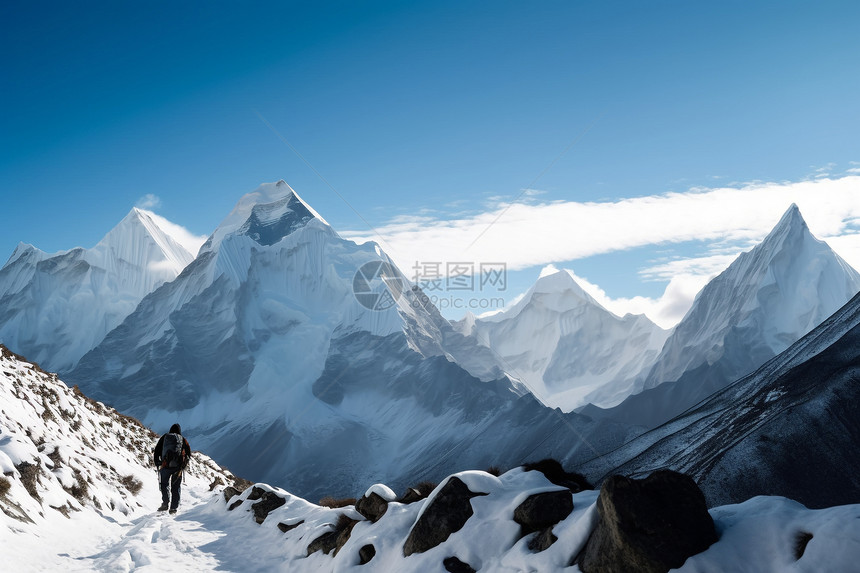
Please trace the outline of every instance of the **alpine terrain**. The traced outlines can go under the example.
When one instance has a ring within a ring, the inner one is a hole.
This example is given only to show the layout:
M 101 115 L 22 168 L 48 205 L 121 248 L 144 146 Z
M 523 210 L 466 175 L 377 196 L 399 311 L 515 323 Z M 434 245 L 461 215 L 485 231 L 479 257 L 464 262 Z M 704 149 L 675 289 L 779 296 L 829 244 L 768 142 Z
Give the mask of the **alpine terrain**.
M 85 353 L 94 347 L 133 310 L 142 299 L 160 285 L 177 277 L 194 256 L 164 229 L 163 219 L 147 211 L 135 208 L 92 249 L 78 248 L 50 255 L 30 245 L 20 244 L 0 271 L 0 341 L 12 350 L 25 355 L 52 371 L 69 372 Z
M 860 540 L 860 505 L 849 505 L 813 511 L 783 497 L 757 497 L 737 505 L 706 509 L 700 493 L 684 477 L 661 472 L 639 483 L 652 489 L 660 482 L 686 484 L 690 491 L 664 490 L 659 499 L 626 492 L 626 504 L 647 503 L 647 515 L 617 514 L 623 528 L 653 516 L 670 516 L 708 533 L 696 547 L 677 554 L 680 536 L 691 540 L 690 531 L 662 523 L 647 535 L 661 540 L 657 551 L 635 545 L 636 533 L 622 534 L 606 552 L 604 531 L 613 523 L 601 517 L 607 504 L 622 504 L 621 490 L 592 491 L 581 478 L 545 463 L 498 472 L 462 471 L 444 477 L 438 484 L 416 483 L 401 496 L 381 482 L 364 488 L 360 499 L 324 500 L 318 505 L 277 486 L 260 483 L 250 486 L 196 451 L 184 473 L 181 504 L 176 516 L 154 511 L 160 501 L 150 455 L 157 436 L 134 420 L 65 386 L 62 381 L 0 346 L 0 535 L 4 568 L 13 571 L 134 571 L 333 572 L 392 571 L 418 573 L 429 571 L 544 572 L 592 573 L 601 570 L 592 556 L 624 564 L 630 559 L 646 559 L 649 565 L 688 573 L 718 571 L 849 571 L 856 562 Z
M 753 371 L 770 359 L 782 352 L 840 308 L 860 290 L 860 275 L 825 243 L 812 236 L 796 205 L 792 205 L 765 239 L 753 249 L 740 255 L 725 271 L 710 281 L 697 296 L 691 308 L 669 337 L 654 365 L 640 383 L 644 391 L 630 397 L 618 406 L 605 411 L 590 406 L 581 411 L 595 417 L 607 416 L 635 425 L 654 427 L 672 418 L 733 381 Z
M 454 330 L 418 288 L 412 288 L 377 245 L 344 240 L 284 182 L 266 184 L 242 198 L 201 249 L 196 259 L 174 280 L 155 290 L 65 377 L 86 392 L 158 428 L 178 420 L 195 445 L 246 477 L 283 484 L 300 495 L 348 494 L 364 483 L 384 480 L 398 488 L 415 478 L 435 479 L 463 467 L 510 466 L 549 455 L 580 462 L 629 438 L 626 427 L 547 409 L 493 363 L 490 350 Z
M 670 332 L 660 328 L 643 315 L 616 316 L 604 308 L 582 289 L 571 272 L 547 267 L 536 282 L 516 304 L 492 315 L 477 318 L 470 314 L 455 325 L 460 331 L 476 338 L 480 344 L 493 350 L 492 356 L 507 373 L 519 379 L 545 403 L 567 412 L 590 403 L 605 407 L 614 406 L 633 391 L 635 378 L 653 365 Z
M 857 502 L 860 498 L 860 463 L 853 453 L 860 438 L 860 301 L 859 294 L 809 334 L 753 373 L 737 381 L 672 421 L 646 433 L 608 455 L 596 459 L 583 466 L 587 474 L 596 478 L 607 474 L 644 475 L 656 468 L 667 467 L 690 474 L 697 481 L 711 504 L 736 503 L 755 495 L 776 495 L 789 497 L 813 508 Z

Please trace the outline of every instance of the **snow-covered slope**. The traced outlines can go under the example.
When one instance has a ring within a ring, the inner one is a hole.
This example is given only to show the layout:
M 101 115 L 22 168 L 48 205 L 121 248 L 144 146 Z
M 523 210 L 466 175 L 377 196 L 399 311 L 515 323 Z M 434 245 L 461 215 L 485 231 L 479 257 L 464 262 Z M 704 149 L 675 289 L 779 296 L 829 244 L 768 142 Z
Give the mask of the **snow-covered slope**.
M 637 376 L 652 366 L 669 334 L 642 315 L 616 316 L 604 308 L 582 289 L 571 272 L 548 267 L 520 301 L 508 309 L 484 318 L 467 317 L 454 326 L 464 333 L 474 337 L 483 345 L 493 350 L 493 356 L 501 368 L 524 383 L 544 403 L 568 412 L 587 403 L 608 407 L 617 404 L 633 391 Z
M 162 284 L 176 277 L 194 257 L 156 222 L 156 216 L 146 211 L 135 208 L 92 249 L 78 248 L 52 255 L 47 254 L 29 245 L 19 245 L 0 272 L 0 341 L 16 352 L 26 355 L 50 370 L 64 372 L 71 370 L 83 355 L 97 344 L 133 310 L 143 297 Z
M 305 495 L 348 492 L 354 484 L 386 480 L 396 485 L 420 472 L 438 477 L 448 470 L 475 464 L 513 465 L 535 452 L 579 458 L 626 437 L 624 428 L 547 410 L 481 356 L 490 351 L 456 332 L 419 290 L 411 287 L 377 245 L 346 242 L 283 181 L 264 185 L 242 199 L 180 276 L 145 297 L 133 314 L 84 357 L 68 378 L 92 395 L 159 427 L 178 418 L 191 437 L 216 459 L 250 478 L 288 484 L 292 491 Z M 366 289 L 361 300 L 353 293 Z
M 692 307 L 670 336 L 644 383 L 644 392 L 630 397 L 622 404 L 606 413 L 589 408 L 583 411 L 596 416 L 606 415 L 634 424 L 653 427 L 670 419 L 731 382 L 751 372 L 787 348 L 841 307 L 860 290 L 860 275 L 824 243 L 811 234 L 797 207 L 792 205 L 769 235 L 751 251 L 742 254 L 725 271 L 708 283 L 696 298 Z
M 3 548 L 3 569 L 9 571 L 70 570 L 74 564 L 74 557 L 94 553 L 104 538 L 117 535 L 134 520 L 153 512 L 160 503 L 157 478 L 152 467 L 151 452 L 158 436 L 133 420 L 69 388 L 53 374 L 45 372 L 0 345 L 0 508 L 0 544 Z M 217 477 L 226 485 L 233 477 L 196 451 L 186 471 L 183 508 L 202 498 L 210 498 L 209 486 Z
M 710 503 L 719 504 L 736 502 L 755 495 L 783 495 L 815 508 L 860 501 L 860 462 L 856 452 L 860 437 L 860 302 L 859 294 L 813 331 L 752 374 L 734 383 L 676 419 L 641 436 L 611 453 L 590 462 L 580 469 L 595 478 L 613 473 L 645 474 L 656 468 L 669 467 L 691 474 L 703 490 Z

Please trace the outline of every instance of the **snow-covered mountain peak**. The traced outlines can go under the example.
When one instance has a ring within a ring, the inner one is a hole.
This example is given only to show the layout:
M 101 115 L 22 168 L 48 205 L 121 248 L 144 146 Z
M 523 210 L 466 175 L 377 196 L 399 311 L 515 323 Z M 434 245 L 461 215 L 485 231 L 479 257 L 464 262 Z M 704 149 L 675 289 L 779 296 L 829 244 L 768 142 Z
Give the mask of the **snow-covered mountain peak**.
M 307 203 L 284 181 L 272 183 L 265 183 L 241 198 L 231 212 L 222 222 L 202 247 L 200 253 L 216 250 L 226 236 L 236 234 L 247 235 L 260 244 L 266 246 L 272 245 L 284 237 L 314 221 L 330 229 L 326 220 Z
M 3 266 L 5 267 L 21 259 L 26 259 L 32 262 L 37 262 L 44 259 L 49 255 L 32 245 L 24 242 L 19 242 L 12 254 Z
M 91 265 L 104 266 L 111 264 L 110 259 L 117 258 L 131 265 L 156 271 L 158 281 L 170 280 L 179 274 L 193 259 L 194 255 L 156 221 L 156 215 L 148 211 L 135 207 L 113 228 L 109 231 L 95 247 L 87 252 L 86 258 Z
M 825 243 L 813 236 L 796 205 L 791 205 L 771 232 L 753 249 L 740 255 L 727 269 L 706 285 L 696 298 L 693 305 L 667 342 L 660 357 L 645 382 L 645 388 L 652 388 L 664 382 L 677 380 L 688 370 L 722 361 L 723 383 L 750 372 L 768 359 L 781 352 L 832 314 L 860 290 L 860 275 Z

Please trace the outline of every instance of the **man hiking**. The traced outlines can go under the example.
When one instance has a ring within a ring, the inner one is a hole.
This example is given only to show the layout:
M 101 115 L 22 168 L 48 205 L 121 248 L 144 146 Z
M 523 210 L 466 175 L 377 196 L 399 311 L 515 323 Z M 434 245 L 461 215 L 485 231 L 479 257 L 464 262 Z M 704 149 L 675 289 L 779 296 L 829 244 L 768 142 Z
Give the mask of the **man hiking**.
M 175 514 L 179 504 L 182 473 L 190 458 L 191 452 L 189 443 L 181 434 L 181 426 L 177 423 L 172 425 L 168 433 L 161 436 L 153 451 L 154 463 L 158 469 L 160 490 L 162 495 L 162 504 L 157 511 L 164 511 L 169 509 L 169 514 Z

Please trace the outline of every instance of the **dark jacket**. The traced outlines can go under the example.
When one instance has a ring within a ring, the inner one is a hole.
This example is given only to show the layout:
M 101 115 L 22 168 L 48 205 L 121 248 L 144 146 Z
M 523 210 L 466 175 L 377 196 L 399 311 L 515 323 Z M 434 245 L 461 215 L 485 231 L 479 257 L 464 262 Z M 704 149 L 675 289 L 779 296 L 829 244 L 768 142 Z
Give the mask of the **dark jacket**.
M 162 452 L 165 436 L 166 434 L 160 437 L 153 451 L 153 459 L 156 466 L 160 468 L 162 465 Z M 182 436 L 183 444 L 184 462 L 182 468 L 185 467 L 190 459 L 191 453 L 191 449 L 188 441 Z M 178 424 L 174 424 L 168 433 L 176 433 L 181 435 L 181 429 Z

